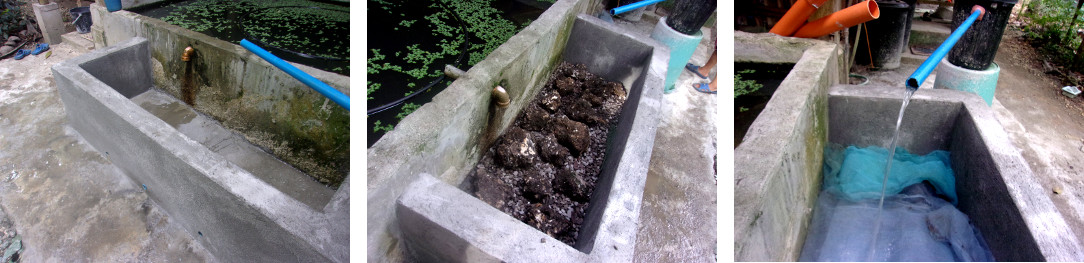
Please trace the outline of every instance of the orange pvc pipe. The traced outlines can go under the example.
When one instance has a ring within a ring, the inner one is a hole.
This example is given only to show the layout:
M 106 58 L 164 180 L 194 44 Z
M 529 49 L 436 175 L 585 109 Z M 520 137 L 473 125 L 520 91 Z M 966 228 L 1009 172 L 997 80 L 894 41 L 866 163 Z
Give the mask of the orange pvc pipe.
M 840 30 L 873 20 L 879 17 L 879 9 L 876 3 L 871 0 L 867 0 L 806 24 L 800 28 L 793 36 L 805 38 L 814 38 L 824 36 Z
M 828 0 L 797 0 L 785 14 L 773 27 L 769 32 L 782 36 L 790 36 L 794 34 L 822 4 Z

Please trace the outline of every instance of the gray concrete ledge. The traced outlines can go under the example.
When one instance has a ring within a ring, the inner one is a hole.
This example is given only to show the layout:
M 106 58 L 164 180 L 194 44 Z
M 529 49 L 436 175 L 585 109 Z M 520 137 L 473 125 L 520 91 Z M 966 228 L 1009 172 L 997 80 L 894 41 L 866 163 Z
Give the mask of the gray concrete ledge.
M 735 149 L 735 237 L 742 237 L 735 240 L 735 256 L 738 261 L 794 261 L 798 258 L 817 193 L 820 189 L 823 149 L 827 140 L 827 89 L 845 79 L 846 72 L 841 50 L 837 45 L 823 41 L 776 36 L 770 33 L 756 34 L 735 32 L 735 62 L 795 63 L 794 67 L 775 92 L 772 98 L 749 129 L 742 144 Z
M 345 182 L 321 211 L 317 211 L 283 193 L 186 136 L 128 99 L 152 87 L 150 50 L 146 39 L 134 38 L 126 42 L 116 44 L 55 65 L 51 68 L 70 123 L 96 150 L 101 152 L 134 181 L 147 187 L 147 194 L 191 235 L 220 260 L 272 262 L 281 261 L 349 261 L 349 181 Z

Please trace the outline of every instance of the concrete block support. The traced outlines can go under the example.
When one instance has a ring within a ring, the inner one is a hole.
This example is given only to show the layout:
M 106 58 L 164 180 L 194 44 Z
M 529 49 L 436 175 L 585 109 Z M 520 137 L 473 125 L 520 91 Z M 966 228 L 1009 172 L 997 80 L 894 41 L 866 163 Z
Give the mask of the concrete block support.
M 137 183 L 147 186 L 147 194 L 180 225 L 219 260 L 229 262 L 327 261 L 342 262 L 349 261 L 349 179 L 345 182 L 326 205 L 315 209 L 291 197 L 187 136 L 128 99 L 152 88 L 154 84 L 152 69 L 151 46 L 145 38 L 134 38 L 55 65 L 52 69 L 71 126 L 98 151 L 105 152 L 110 161 Z
M 61 36 L 65 33 L 65 26 L 62 17 L 62 12 L 67 10 L 60 10 L 59 6 L 56 2 L 43 5 L 36 3 L 32 4 L 32 8 L 37 19 L 37 22 L 44 38 L 46 42 L 52 45 L 58 44 L 62 42 Z

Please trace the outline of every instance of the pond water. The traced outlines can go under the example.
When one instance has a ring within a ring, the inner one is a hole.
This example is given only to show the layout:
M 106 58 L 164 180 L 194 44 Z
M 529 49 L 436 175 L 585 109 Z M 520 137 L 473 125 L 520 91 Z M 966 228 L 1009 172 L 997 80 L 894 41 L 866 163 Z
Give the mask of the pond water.
M 157 18 L 169 23 L 236 44 L 243 39 L 248 39 L 277 56 L 285 60 L 344 75 L 349 75 L 349 1 L 276 0 L 262 1 L 252 0 L 230 1 L 198 0 L 182 0 L 158 3 L 129 10 L 148 17 Z
M 740 76 L 742 80 L 751 80 L 763 86 L 753 92 L 737 96 L 735 100 L 735 149 L 739 146 L 749 128 L 763 110 L 779 86 L 789 73 L 795 64 L 778 64 L 756 63 L 739 62 L 735 64 L 735 72 L 736 76 Z
M 465 71 L 535 19 L 552 3 L 533 0 L 476 0 L 454 1 L 411 1 L 395 2 L 372 0 L 368 2 L 367 18 L 368 45 L 367 78 L 367 98 L 369 114 L 367 122 L 368 146 L 372 145 L 386 133 L 394 129 L 400 120 L 430 100 L 454 80 L 443 76 L 444 64 L 454 65 Z

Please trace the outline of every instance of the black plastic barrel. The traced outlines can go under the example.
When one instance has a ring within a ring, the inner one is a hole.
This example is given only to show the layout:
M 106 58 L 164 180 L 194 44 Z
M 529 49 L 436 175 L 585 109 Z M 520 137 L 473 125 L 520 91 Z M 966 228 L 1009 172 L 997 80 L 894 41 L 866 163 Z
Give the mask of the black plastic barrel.
M 1017 2 L 1016 0 L 956 0 L 953 7 L 953 20 L 952 27 L 954 31 L 969 16 L 974 5 L 979 5 L 987 10 L 981 20 L 975 21 L 968 31 L 963 35 L 948 55 L 949 62 L 957 66 L 973 70 L 986 70 L 994 60 L 1005 28 L 1011 13 L 1012 9 Z
M 875 1 L 880 9 L 880 18 L 865 23 L 862 35 L 856 36 L 859 41 L 858 49 L 856 56 L 856 64 L 869 64 L 871 55 L 874 68 L 883 69 L 894 69 L 900 67 L 901 54 L 906 46 L 907 32 L 910 27 L 909 13 L 912 8 L 907 2 L 896 0 Z M 869 46 L 865 45 L 868 36 Z
M 76 7 L 69 10 L 72 19 L 77 31 L 82 34 L 89 33 L 91 29 L 92 23 L 91 19 L 91 15 L 89 11 L 89 7 Z
M 717 2 L 714 0 L 676 0 L 671 15 L 666 20 L 666 24 L 676 31 L 688 35 L 693 35 L 700 31 L 703 26 L 711 16 L 716 9 Z

